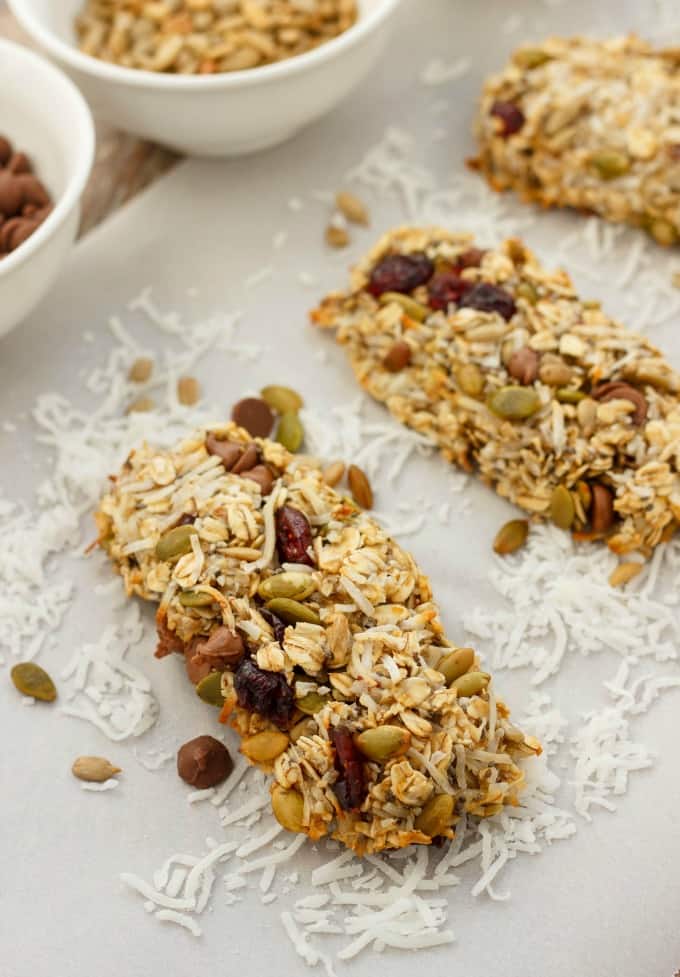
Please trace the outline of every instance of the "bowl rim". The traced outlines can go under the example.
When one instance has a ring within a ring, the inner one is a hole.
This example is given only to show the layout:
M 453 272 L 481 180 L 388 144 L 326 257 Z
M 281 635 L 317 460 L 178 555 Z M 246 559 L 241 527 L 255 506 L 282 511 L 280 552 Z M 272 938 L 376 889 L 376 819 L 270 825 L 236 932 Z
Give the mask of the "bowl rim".
M 58 68 L 41 56 L 22 45 L 0 38 L 0 60 L 5 52 L 24 61 L 31 69 L 51 76 L 50 80 L 54 86 L 60 86 L 66 98 L 72 101 L 79 119 L 76 136 L 79 142 L 77 164 L 74 170 L 68 174 L 65 188 L 48 216 L 30 237 L 17 248 L 0 260 L 0 278 L 7 276 L 16 268 L 30 259 L 65 221 L 77 204 L 87 183 L 93 165 L 96 139 L 94 123 L 89 107 L 76 85 Z M 39 177 L 39 159 L 36 173 Z
M 190 92 L 224 90 L 263 84 L 288 76 L 301 73 L 318 64 L 332 59 L 351 47 L 376 28 L 395 10 L 402 0 L 378 0 L 374 8 L 359 16 L 355 24 L 341 34 L 309 51 L 272 64 L 250 69 L 197 76 L 162 73 L 112 64 L 83 53 L 54 34 L 27 6 L 23 0 L 7 0 L 8 7 L 24 29 L 49 53 L 72 68 L 108 81 L 136 88 L 143 87 L 166 91 Z

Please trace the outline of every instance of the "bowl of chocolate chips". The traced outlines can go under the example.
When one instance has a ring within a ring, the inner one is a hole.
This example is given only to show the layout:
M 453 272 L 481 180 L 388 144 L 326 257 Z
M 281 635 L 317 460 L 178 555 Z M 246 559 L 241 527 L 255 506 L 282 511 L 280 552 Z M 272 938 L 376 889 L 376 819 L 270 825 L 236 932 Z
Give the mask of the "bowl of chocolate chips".
M 95 140 L 93 121 L 87 105 L 77 89 L 68 78 L 38 55 L 17 44 L 0 40 L 0 337 L 24 319 L 42 299 L 55 279 L 75 239 L 80 215 L 80 199 L 88 179 L 93 161 Z

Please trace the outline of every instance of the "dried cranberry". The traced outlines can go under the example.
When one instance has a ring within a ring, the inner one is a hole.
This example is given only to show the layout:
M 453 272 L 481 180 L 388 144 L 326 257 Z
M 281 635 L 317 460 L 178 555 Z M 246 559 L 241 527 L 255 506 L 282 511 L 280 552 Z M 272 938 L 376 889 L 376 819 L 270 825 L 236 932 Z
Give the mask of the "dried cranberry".
M 471 284 L 460 277 L 456 271 L 444 271 L 436 274 L 429 283 L 428 290 L 430 308 L 446 311 L 450 304 L 457 305 L 466 291 L 470 289 Z
M 521 130 L 525 122 L 525 117 L 521 109 L 515 103 L 506 101 L 496 100 L 492 105 L 490 112 L 491 115 L 501 120 L 502 126 L 500 133 L 502 137 L 507 138 Z
M 338 726 L 332 730 L 332 741 L 336 751 L 336 767 L 341 774 L 334 786 L 335 793 L 342 808 L 349 811 L 357 810 L 361 805 L 367 793 L 364 774 L 364 769 L 360 754 L 355 745 L 351 731 L 346 726 Z
M 239 705 L 251 712 L 256 712 L 268 719 L 281 728 L 287 728 L 290 724 L 295 708 L 295 697 L 283 674 L 260 669 L 251 659 L 244 659 L 234 674 L 234 685 Z
M 313 539 L 310 525 L 305 515 L 299 510 L 291 506 L 284 505 L 276 513 L 275 519 L 277 546 L 280 562 L 303 564 L 314 566 L 314 561 L 308 551 L 311 547 Z
M 282 647 L 285 634 L 286 624 L 272 612 L 265 608 L 260 608 L 260 614 L 273 629 L 275 639 Z
M 433 262 L 423 253 L 414 253 L 409 255 L 392 254 L 385 257 L 374 267 L 371 273 L 367 290 L 377 298 L 385 292 L 407 293 L 430 280 L 434 272 Z
M 470 307 L 484 312 L 497 313 L 507 321 L 515 314 L 516 306 L 513 297 L 501 287 L 488 283 L 482 282 L 476 284 L 466 291 L 460 302 L 461 307 Z

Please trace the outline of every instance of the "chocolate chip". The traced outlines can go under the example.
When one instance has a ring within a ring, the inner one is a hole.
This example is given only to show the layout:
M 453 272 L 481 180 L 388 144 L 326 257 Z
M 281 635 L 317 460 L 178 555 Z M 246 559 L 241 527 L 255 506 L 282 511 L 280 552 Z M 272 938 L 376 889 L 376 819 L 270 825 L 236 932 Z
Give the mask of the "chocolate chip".
M 12 155 L 6 165 L 7 170 L 14 174 L 32 173 L 32 168 L 31 164 L 25 153 L 21 152 L 15 152 Z
M 591 485 L 592 500 L 590 514 L 592 530 L 597 534 L 604 534 L 612 527 L 614 520 L 613 495 L 609 488 L 599 483 L 595 483 Z
M 11 252 L 20 246 L 34 232 L 38 225 L 35 219 L 19 217 L 15 217 L 5 223 L 0 232 L 0 246 L 4 250 Z
M 238 460 L 232 465 L 231 470 L 234 474 L 243 474 L 256 466 L 259 460 L 259 453 L 257 447 L 251 443 L 246 446 Z
M 537 379 L 540 359 L 539 354 L 527 346 L 513 352 L 509 359 L 507 366 L 508 374 L 521 384 L 526 385 L 532 384 Z
M 11 157 L 13 152 L 11 143 L 9 141 L 6 137 L 0 136 L 0 166 L 4 166 Z
M 635 406 L 635 410 L 631 417 L 632 423 L 638 426 L 646 420 L 648 408 L 647 400 L 641 392 L 626 382 L 620 381 L 611 381 L 596 386 L 592 391 L 592 397 L 601 402 L 606 402 L 615 399 L 624 399 L 630 401 Z
M 14 181 L 20 188 L 23 195 L 23 199 L 24 203 L 34 204 L 39 207 L 46 206 L 50 201 L 50 197 L 42 183 L 33 175 L 26 173 L 21 173 L 15 176 Z
M 219 439 L 215 434 L 209 433 L 206 437 L 206 449 L 209 454 L 218 456 L 222 461 L 226 469 L 230 471 L 241 455 L 243 451 L 243 444 L 223 439 Z
M 244 429 L 253 437 L 268 437 L 272 430 L 274 423 L 274 415 L 268 404 L 260 398 L 249 397 L 243 399 L 236 404 L 232 411 L 232 420 Z
M 243 477 L 253 481 L 259 485 L 262 497 L 269 495 L 272 489 L 274 482 L 274 475 L 267 465 L 260 464 L 243 473 Z
M 0 172 L 0 212 L 7 217 L 11 217 L 20 212 L 24 200 L 23 191 L 20 184 L 14 176 L 5 169 Z
M 198 637 L 193 639 L 186 647 L 184 651 L 186 672 L 190 682 L 195 686 L 212 671 L 216 670 L 214 663 L 207 659 L 197 654 L 197 647 L 204 639 Z
M 223 782 L 229 775 L 233 769 L 233 763 L 226 747 L 221 742 L 210 736 L 202 735 L 184 744 L 177 753 L 177 770 L 180 778 L 190 785 L 198 789 L 207 789 Z
M 195 655 L 213 661 L 223 668 L 236 666 L 243 658 L 245 653 L 245 645 L 241 636 L 225 626 L 221 626 L 212 632 L 207 640 L 196 645 Z

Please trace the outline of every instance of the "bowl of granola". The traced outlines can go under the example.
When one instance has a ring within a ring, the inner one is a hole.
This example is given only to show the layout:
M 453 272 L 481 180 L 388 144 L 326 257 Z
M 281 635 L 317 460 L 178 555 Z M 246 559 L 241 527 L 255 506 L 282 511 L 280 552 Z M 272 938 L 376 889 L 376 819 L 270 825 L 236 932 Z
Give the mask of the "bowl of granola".
M 94 126 L 87 104 L 71 81 L 42 57 L 17 44 L 0 39 L 0 336 L 5 334 L 29 314 L 45 294 L 55 279 L 75 239 L 80 215 L 80 199 L 88 179 L 93 161 L 95 141 Z
M 97 113 L 115 126 L 183 153 L 204 156 L 232 156 L 253 152 L 283 142 L 306 125 L 328 113 L 367 74 L 387 42 L 387 23 L 400 0 L 201 0 L 163 0 L 143 5 L 126 0 L 65 0 L 56 5 L 46 0 L 10 0 L 9 5 L 24 29 L 75 80 Z

